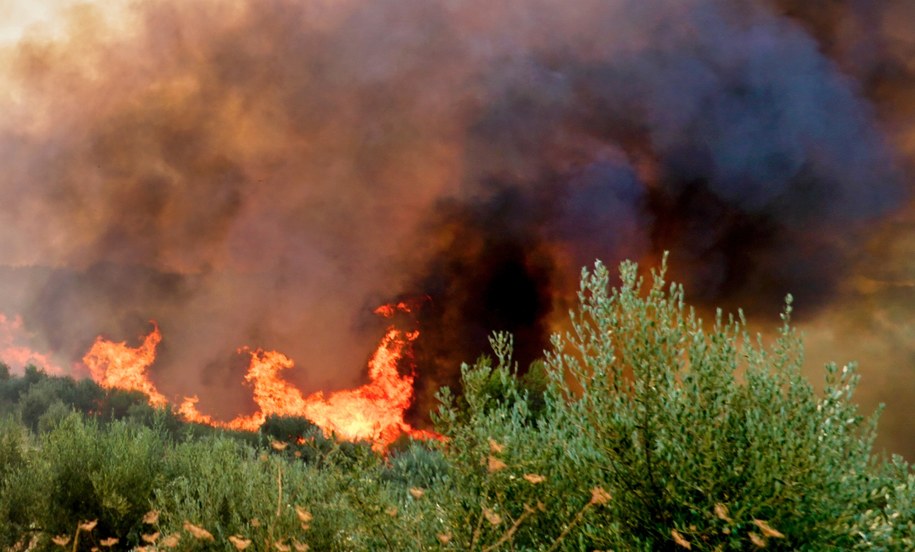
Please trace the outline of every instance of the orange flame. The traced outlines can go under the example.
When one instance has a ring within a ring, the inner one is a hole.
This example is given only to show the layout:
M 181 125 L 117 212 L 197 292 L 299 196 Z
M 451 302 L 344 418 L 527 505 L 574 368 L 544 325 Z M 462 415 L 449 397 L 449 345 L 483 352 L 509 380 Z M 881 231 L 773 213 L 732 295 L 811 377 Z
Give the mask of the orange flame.
M 303 414 L 328 433 L 335 433 L 347 440 L 368 440 L 383 446 L 390 444 L 402 433 L 413 434 L 413 430 L 404 420 L 404 412 L 410 406 L 413 396 L 413 375 L 401 375 L 398 371 L 398 363 L 403 358 L 405 350 L 418 336 L 419 332 L 404 332 L 390 327 L 369 363 L 369 383 L 356 389 L 335 392 L 325 398 L 320 392 L 308 397 Z
M 148 378 L 146 371 L 155 359 L 155 350 L 162 337 L 157 324 L 153 321 L 153 331 L 145 337 L 142 344 L 136 348 L 128 347 L 125 341 L 117 343 L 98 337 L 93 345 L 83 358 L 83 362 L 89 368 L 91 378 L 102 387 L 108 389 L 114 388 L 128 390 L 140 391 L 148 395 L 150 404 L 157 407 L 165 406 L 168 401 Z
M 258 349 L 250 352 L 251 360 L 244 380 L 252 385 L 254 400 L 258 407 L 258 412 L 223 422 L 198 411 L 198 396 L 186 397 L 176 410 L 186 421 L 240 430 L 256 431 L 270 415 L 297 416 L 309 419 L 325 432 L 350 441 L 370 440 L 377 451 L 383 449 L 403 434 L 425 439 L 439 437 L 431 432 L 413 429 L 403 418 L 413 399 L 413 374 L 400 374 L 399 367 L 419 333 L 402 331 L 392 326 L 387 331 L 369 362 L 369 383 L 355 389 L 333 392 L 326 396 L 320 391 L 305 398 L 299 389 L 281 377 L 281 372 L 295 367 L 293 361 L 281 352 Z M 155 347 L 162 338 L 156 326 L 140 347 L 133 349 L 122 343 L 113 343 L 99 338 L 84 359 L 94 380 L 106 388 L 136 389 L 148 394 L 152 405 L 164 405 L 167 401 L 147 378 L 145 371 L 155 358 Z M 411 312 L 410 304 L 402 302 L 377 308 L 375 313 L 390 319 L 397 311 Z
M 18 315 L 11 318 L 0 312 L 0 361 L 17 371 L 21 371 L 27 366 L 32 365 L 51 375 L 63 375 L 64 371 L 51 360 L 50 355 L 37 352 L 22 344 L 28 341 L 28 335 L 24 328 L 22 318 Z

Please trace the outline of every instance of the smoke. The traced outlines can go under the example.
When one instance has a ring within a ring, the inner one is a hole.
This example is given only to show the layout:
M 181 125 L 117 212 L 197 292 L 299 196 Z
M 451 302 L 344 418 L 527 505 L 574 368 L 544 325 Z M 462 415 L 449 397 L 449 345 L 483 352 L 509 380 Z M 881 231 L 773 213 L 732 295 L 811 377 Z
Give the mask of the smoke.
M 600 258 L 610 265 L 626 257 L 649 263 L 670 248 L 673 275 L 701 305 L 743 306 L 767 320 L 791 291 L 811 319 L 853 304 L 848 284 L 859 280 L 884 221 L 905 216 L 912 149 L 909 87 L 908 30 L 873 24 L 878 8 L 854 10 L 854 1 L 816 12 L 794 2 L 533 0 L 486 3 L 475 0 L 348 0 L 149 1 L 138 3 L 82 3 L 59 9 L 51 26 L 36 25 L 0 51 L 5 94 L 0 130 L 0 268 L 0 312 L 21 313 L 24 324 L 65 364 L 79 359 L 97 334 L 132 340 L 157 319 L 165 339 L 152 377 L 166 396 L 199 393 L 202 409 L 229 418 L 248 403 L 235 348 L 244 345 L 282 350 L 301 368 L 291 376 L 306 391 L 355 385 L 384 324 L 370 314 L 377 304 L 400 296 L 418 298 L 420 406 L 427 405 L 436 386 L 455 383 L 458 365 L 485 351 L 489 331 L 513 331 L 522 365 L 537 357 L 574 296 L 579 268 Z M 910 438 L 901 430 L 887 443 L 899 451 Z M 878 366 L 863 370 L 892 378 L 896 368 Z

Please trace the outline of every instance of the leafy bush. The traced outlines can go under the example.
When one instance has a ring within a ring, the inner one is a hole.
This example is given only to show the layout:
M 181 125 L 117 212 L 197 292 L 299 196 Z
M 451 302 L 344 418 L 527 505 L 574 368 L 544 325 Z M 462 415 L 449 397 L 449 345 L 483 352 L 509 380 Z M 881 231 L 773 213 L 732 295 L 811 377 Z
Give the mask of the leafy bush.
M 47 537 L 73 534 L 78 525 L 93 520 L 97 521 L 94 532 L 83 537 L 86 551 L 92 546 L 99 546 L 98 536 L 120 536 L 124 543 L 140 544 L 141 519 L 149 509 L 154 489 L 162 483 L 164 442 L 155 431 L 118 422 L 101 427 L 93 420 L 86 421 L 79 414 L 71 414 L 40 440 L 41 454 L 31 461 L 27 470 L 20 470 L 12 480 L 21 493 L 32 493 L 25 502 L 38 505 L 28 525 L 17 524 L 22 531 L 33 531 L 37 528 Z
M 493 356 L 462 367 L 462 393 L 442 389 L 434 419 L 443 441 L 401 442 L 382 456 L 363 444 L 337 442 L 301 418 L 270 418 L 256 435 L 182 424 L 172 411 L 150 409 L 137 394 L 105 393 L 85 411 L 92 389 L 29 370 L 23 377 L 0 378 L 4 408 L 15 413 L 37 436 L 11 417 L 0 422 L 0 547 L 22 550 L 105 547 L 126 550 L 147 544 L 152 548 L 182 550 L 349 550 L 697 550 L 808 549 L 912 550 L 915 546 L 915 475 L 901 457 L 882 462 L 871 453 L 877 417 L 861 417 L 851 399 L 857 379 L 854 367 L 826 366 L 826 386 L 818 394 L 801 375 L 803 345 L 790 324 L 790 296 L 777 334 L 771 342 L 749 335 L 741 313 L 704 323 L 686 306 L 682 287 L 665 283 L 663 267 L 644 282 L 632 262 L 621 265 L 619 287 L 612 288 L 610 272 L 600 263 L 582 273 L 578 308 L 572 311 L 567 331 L 553 337 L 552 348 L 521 377 L 512 359 L 512 336 L 493 335 Z M 89 413 L 87 420 L 70 409 Z
M 851 526 L 863 512 L 886 512 L 912 490 L 903 465 L 881 488 L 884 498 L 875 496 L 873 478 L 876 462 L 871 452 L 876 419 L 862 419 L 851 399 L 857 378 L 852 367 L 827 366 L 825 391 L 819 397 L 801 374 L 803 346 L 789 323 L 792 302 L 789 297 L 777 339 L 771 346 L 747 334 L 742 317 L 725 319 L 720 313 L 708 327 L 685 305 L 682 287 L 665 283 L 663 270 L 654 274 L 647 290 L 632 262 L 621 265 L 621 286 L 611 290 L 609 272 L 599 262 L 592 271 L 583 271 L 579 309 L 572 313 L 569 332 L 555 336 L 546 363 L 550 384 L 545 396 L 546 413 L 532 428 L 528 396 L 513 382 L 509 338 L 499 335 L 493 342 L 499 362 L 494 370 L 485 361 L 464 370 L 464 399 L 471 414 L 457 412 L 448 393 L 441 395 L 445 406 L 438 415 L 452 451 L 449 459 L 461 474 L 464 507 L 457 530 L 472 545 L 478 525 L 466 524 L 485 508 L 502 510 L 509 519 L 519 520 L 537 498 L 543 505 L 536 516 L 536 532 L 520 525 L 513 539 L 523 547 L 543 548 L 574 519 L 578 524 L 564 538 L 588 549 L 656 549 L 680 545 L 694 549 L 740 549 L 766 545 L 773 549 L 848 548 L 861 544 L 863 536 Z M 613 498 L 583 515 L 589 488 L 604 490 Z M 493 406 L 491 387 L 495 376 L 517 399 Z M 536 499 L 520 482 L 530 473 L 545 477 Z M 488 474 L 478 464 L 494 457 L 506 467 Z M 486 451 L 486 440 L 493 438 L 500 455 Z

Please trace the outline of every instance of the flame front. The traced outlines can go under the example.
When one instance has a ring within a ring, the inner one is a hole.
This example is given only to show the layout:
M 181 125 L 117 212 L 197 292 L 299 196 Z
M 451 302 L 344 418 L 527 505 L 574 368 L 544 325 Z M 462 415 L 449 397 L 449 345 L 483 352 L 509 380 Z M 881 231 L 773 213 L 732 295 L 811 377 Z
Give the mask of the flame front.
M 157 324 L 153 322 L 153 331 L 144 338 L 140 346 L 136 348 L 127 347 L 126 342 L 114 342 L 98 337 L 93 345 L 83 358 L 83 362 L 89 368 L 91 378 L 102 387 L 108 389 L 114 388 L 133 391 L 140 391 L 148 395 L 150 404 L 157 407 L 166 405 L 168 401 L 156 388 L 147 376 L 147 370 L 155 359 L 156 347 L 162 338 Z
M 413 376 L 398 373 L 398 362 L 403 358 L 405 351 L 418 336 L 418 332 L 404 332 L 390 327 L 369 363 L 369 383 L 356 389 L 339 391 L 325 398 L 320 392 L 306 398 L 303 414 L 327 432 L 332 432 L 347 440 L 367 440 L 386 446 L 403 433 L 415 435 L 414 431 L 404 420 L 404 413 L 411 403 L 413 394 Z
M 281 377 L 281 372 L 295 367 L 292 359 L 279 352 L 260 349 L 250 351 L 250 364 L 244 380 L 253 387 L 253 397 L 258 409 L 255 413 L 238 417 L 228 422 L 220 421 L 198 411 L 198 396 L 186 397 L 176 410 L 187 421 L 232 429 L 256 431 L 270 415 L 305 417 L 321 428 L 325 434 L 352 441 L 370 441 L 376 450 L 382 450 L 404 433 L 421 439 L 438 437 L 433 433 L 412 428 L 403 418 L 413 399 L 413 368 L 411 364 L 409 374 L 400 374 L 399 366 L 409 355 L 411 345 L 419 336 L 419 331 L 403 331 L 391 325 L 368 363 L 369 383 L 355 389 L 337 391 L 326 395 L 320 391 L 306 397 L 293 385 Z M 127 347 L 126 343 L 115 343 L 99 338 L 83 359 L 93 379 L 103 387 L 138 390 L 148 394 L 152 405 L 163 406 L 168 402 L 147 377 L 146 371 L 155 359 L 155 349 L 162 337 L 156 325 L 138 348 Z M 375 313 L 390 319 L 397 312 L 411 312 L 410 305 L 401 303 L 379 307 Z

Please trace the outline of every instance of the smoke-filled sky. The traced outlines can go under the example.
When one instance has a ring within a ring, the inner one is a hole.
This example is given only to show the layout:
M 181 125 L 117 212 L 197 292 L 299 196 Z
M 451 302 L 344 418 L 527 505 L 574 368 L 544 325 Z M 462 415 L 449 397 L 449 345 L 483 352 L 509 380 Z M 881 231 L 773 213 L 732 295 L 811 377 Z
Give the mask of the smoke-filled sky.
M 195 0 L 0 2 L 0 310 L 61 366 L 73 366 L 97 336 L 134 341 L 157 320 L 165 337 L 152 376 L 166 396 L 201 394 L 201 409 L 227 418 L 250 406 L 238 346 L 280 349 L 295 360 L 300 370 L 288 376 L 307 391 L 355 385 L 384 327 L 370 312 L 381 302 L 407 297 L 418 299 L 420 404 L 427 406 L 436 385 L 455 382 L 457 362 L 475 359 L 491 330 L 513 330 L 522 362 L 536 357 L 570 303 L 581 265 L 632 258 L 649 265 L 670 249 L 673 275 L 702 308 L 743 306 L 762 329 L 771 327 L 785 294 L 791 292 L 807 335 L 814 378 L 825 360 L 860 360 L 864 405 L 887 402 L 880 445 L 915 458 L 915 296 L 915 221 L 912 207 L 915 113 L 915 10 L 886 1 L 552 0 Z

